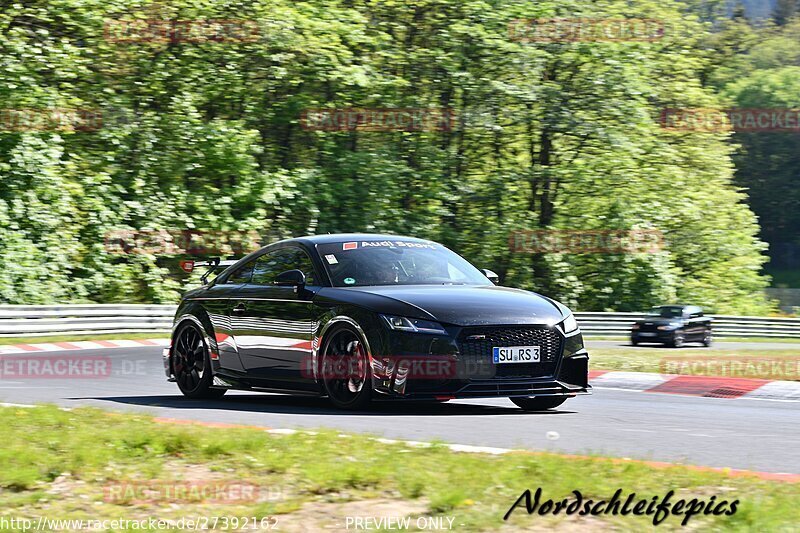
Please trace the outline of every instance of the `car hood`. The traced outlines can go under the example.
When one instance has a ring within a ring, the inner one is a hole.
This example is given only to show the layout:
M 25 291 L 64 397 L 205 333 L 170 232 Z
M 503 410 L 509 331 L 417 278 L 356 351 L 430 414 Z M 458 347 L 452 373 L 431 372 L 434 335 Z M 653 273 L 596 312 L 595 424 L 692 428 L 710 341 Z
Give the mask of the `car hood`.
M 442 323 L 463 326 L 490 325 L 544 324 L 552 325 L 561 321 L 568 311 L 555 301 L 533 292 L 496 286 L 417 285 L 413 286 L 386 286 L 331 288 L 324 289 L 317 295 L 323 299 L 358 305 L 379 313 L 391 314 L 438 321 Z

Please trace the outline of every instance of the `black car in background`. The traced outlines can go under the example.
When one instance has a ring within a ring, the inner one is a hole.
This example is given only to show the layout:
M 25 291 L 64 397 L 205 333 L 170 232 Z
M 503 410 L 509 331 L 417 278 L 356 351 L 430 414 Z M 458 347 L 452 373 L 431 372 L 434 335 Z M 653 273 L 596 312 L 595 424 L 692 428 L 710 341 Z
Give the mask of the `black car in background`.
M 689 342 L 700 342 L 709 347 L 712 343 L 712 318 L 705 317 L 701 307 L 688 305 L 666 305 L 652 308 L 643 319 L 636 321 L 632 328 L 631 335 L 631 343 L 635 346 L 640 343 L 659 343 L 678 348 Z
M 352 234 L 305 237 L 278 242 L 251 254 L 228 267 L 212 281 L 184 295 L 176 314 L 171 345 L 164 352 L 165 373 L 188 398 L 219 398 L 229 389 L 327 396 L 339 408 L 363 408 L 371 399 L 398 399 L 444 401 L 454 398 L 508 397 L 526 411 L 554 408 L 575 395 L 588 393 L 588 356 L 578 324 L 569 309 L 556 301 L 528 291 L 495 286 L 496 275 L 487 270 L 480 271 L 446 247 L 431 241 L 387 235 Z

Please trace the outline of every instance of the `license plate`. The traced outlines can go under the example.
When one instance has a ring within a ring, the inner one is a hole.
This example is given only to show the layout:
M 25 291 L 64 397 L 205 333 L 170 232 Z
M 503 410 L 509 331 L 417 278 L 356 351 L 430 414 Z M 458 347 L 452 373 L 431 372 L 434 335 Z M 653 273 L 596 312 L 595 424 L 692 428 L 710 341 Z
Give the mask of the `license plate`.
M 655 337 L 656 335 L 656 333 L 650 332 L 643 332 L 638 334 L 640 335 L 638 336 L 645 337 Z
M 540 362 L 540 346 L 523 346 L 519 347 L 493 347 L 493 361 L 495 364 L 516 363 L 535 363 Z

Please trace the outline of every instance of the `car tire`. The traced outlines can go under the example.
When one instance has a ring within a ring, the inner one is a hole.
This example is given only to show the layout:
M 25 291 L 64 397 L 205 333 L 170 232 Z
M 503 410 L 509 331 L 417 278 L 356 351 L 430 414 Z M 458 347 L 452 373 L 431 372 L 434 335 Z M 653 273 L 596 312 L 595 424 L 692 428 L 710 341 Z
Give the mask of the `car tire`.
M 172 370 L 179 388 L 184 396 L 194 399 L 219 399 L 226 393 L 226 389 L 212 388 L 213 380 L 209 351 L 202 332 L 198 326 L 190 322 L 181 327 L 176 335 L 173 343 L 171 359 Z
M 637 340 L 631 339 L 631 345 L 635 347 L 636 346 L 640 343 Z
M 569 398 L 556 396 L 551 397 L 543 396 L 538 397 L 520 398 L 509 398 L 513 403 L 525 411 L 543 411 L 557 407 L 564 403 Z
M 673 348 L 682 348 L 685 342 L 685 335 L 681 332 L 674 332 L 673 337 L 669 343 L 669 346 Z
M 372 382 L 370 358 L 361 334 L 352 326 L 348 324 L 342 324 L 333 327 L 329 333 L 325 335 L 322 347 L 319 366 L 322 392 L 336 408 L 347 410 L 361 410 L 366 408 L 370 405 L 372 394 Z
M 712 332 L 709 328 L 704 334 L 703 340 L 702 342 L 705 347 L 711 347 L 713 343 L 713 336 Z

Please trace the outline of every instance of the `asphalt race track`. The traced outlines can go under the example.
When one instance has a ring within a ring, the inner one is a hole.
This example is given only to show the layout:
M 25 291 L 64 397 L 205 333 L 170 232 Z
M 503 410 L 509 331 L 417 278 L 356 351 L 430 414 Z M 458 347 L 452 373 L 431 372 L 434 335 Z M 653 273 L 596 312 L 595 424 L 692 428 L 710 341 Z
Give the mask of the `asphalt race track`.
M 794 474 L 800 474 L 800 402 L 719 399 L 599 389 L 592 396 L 573 398 L 556 411 L 545 413 L 523 413 L 506 399 L 455 401 L 440 405 L 383 402 L 367 412 L 347 413 L 330 408 L 324 399 L 233 392 L 216 401 L 193 401 L 182 398 L 175 384 L 166 382 L 161 364 L 161 347 L 146 347 L 34 354 L 30 357 L 110 358 L 111 373 L 102 377 L 62 379 L 0 376 L 0 402 L 20 404 L 51 403 L 67 407 L 92 406 L 112 410 L 146 412 L 161 417 L 264 426 L 271 428 L 308 428 L 331 427 L 353 432 L 365 432 L 385 437 L 424 441 L 437 439 L 456 444 L 600 454 L 641 459 Z

